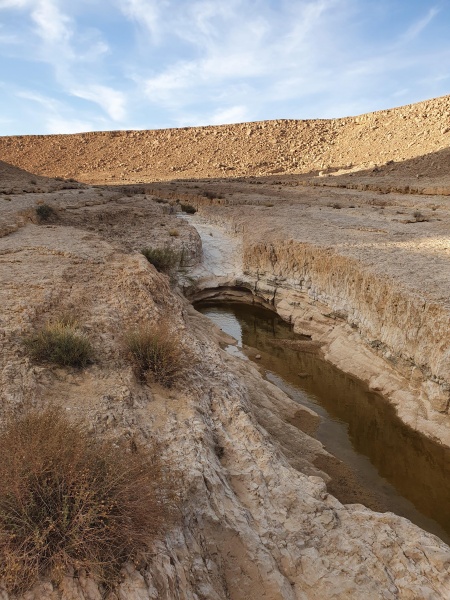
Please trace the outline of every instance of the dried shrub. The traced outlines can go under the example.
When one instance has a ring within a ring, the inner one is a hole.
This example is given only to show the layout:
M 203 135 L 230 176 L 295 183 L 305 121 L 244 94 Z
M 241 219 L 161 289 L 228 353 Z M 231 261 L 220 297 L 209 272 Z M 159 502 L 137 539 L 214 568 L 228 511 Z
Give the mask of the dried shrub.
M 39 362 L 49 362 L 63 366 L 70 366 L 82 368 L 86 367 L 93 360 L 93 348 L 88 338 L 78 331 L 76 321 L 69 318 L 62 318 L 52 323 L 48 323 L 43 327 L 24 339 L 24 343 L 33 359 Z
M 414 210 L 413 216 L 415 220 L 415 222 L 425 222 L 430 220 L 419 211 L 417 209 L 415 212 Z
M 50 205 L 46 204 L 43 204 L 36 207 L 36 214 L 40 222 L 45 222 L 50 220 L 56 217 L 56 213 L 54 209 Z
M 189 214 L 195 214 L 197 211 L 195 207 L 189 204 L 181 203 L 180 204 L 181 210 L 186 213 Z
M 170 523 L 175 513 L 176 496 L 165 469 L 156 451 L 131 453 L 110 441 L 100 441 L 88 435 L 84 424 L 70 422 L 60 409 L 50 407 L 41 412 L 31 412 L 7 424 L 0 433 L 0 450 L 2 458 L 0 465 L 0 558 L 2 566 L 1 582 L 10 592 L 17 593 L 30 588 L 40 577 L 46 576 L 58 581 L 70 570 L 84 569 L 106 585 L 113 586 L 117 581 L 121 565 L 127 560 L 144 560 L 152 542 Z
M 142 253 L 151 264 L 153 264 L 158 271 L 168 273 L 172 271 L 180 262 L 180 254 L 168 246 L 164 248 L 143 248 Z
M 166 387 L 171 387 L 182 374 L 186 366 L 184 353 L 179 337 L 171 332 L 167 324 L 162 324 L 127 333 L 125 340 L 125 345 L 127 352 L 135 367 L 139 378 L 145 381 L 150 374 L 154 380 Z

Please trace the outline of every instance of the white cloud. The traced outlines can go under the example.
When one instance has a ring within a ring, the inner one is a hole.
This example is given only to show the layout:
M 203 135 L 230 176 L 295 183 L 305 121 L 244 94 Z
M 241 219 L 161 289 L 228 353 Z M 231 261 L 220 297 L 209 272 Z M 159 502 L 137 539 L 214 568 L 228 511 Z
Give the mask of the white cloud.
M 126 116 L 126 99 L 125 94 L 101 83 L 101 74 L 97 75 L 95 71 L 96 62 L 108 53 L 109 47 L 98 31 L 91 28 L 77 32 L 77 22 L 63 10 L 64 3 L 60 0 L 2 0 L 13 4 L 16 8 L 25 7 L 30 10 L 29 15 L 38 39 L 35 49 L 29 51 L 35 58 L 48 64 L 53 68 L 59 88 L 71 95 L 93 102 L 103 110 L 109 118 L 115 121 L 123 120 Z M 43 102 L 41 96 L 27 92 L 29 99 L 51 107 L 53 100 L 46 98 Z M 64 121 L 53 118 L 52 124 Z M 26 41 L 32 46 L 33 39 Z
M 424 44 L 441 16 L 449 14 L 443 3 L 432 0 L 425 10 L 416 5 L 407 10 L 400 0 L 380 0 L 376 4 L 357 0 L 148 0 L 0 0 L 1 21 L 7 25 L 0 28 L 0 48 L 5 56 L 17 59 L 18 70 L 29 61 L 24 73 L 28 80 L 36 63 L 36 76 L 59 102 L 38 96 L 21 99 L 38 103 L 50 127 L 79 128 L 81 124 L 131 127 L 130 119 L 142 127 L 233 122 L 266 118 L 338 116 L 347 112 L 357 113 L 384 106 L 398 98 L 407 101 L 422 94 L 445 93 L 449 47 L 441 33 L 441 43 Z M 42 64 L 50 66 L 53 76 L 45 81 L 49 71 Z M 6 77 L 15 80 L 11 68 Z M 88 102 L 76 101 L 75 96 Z
M 43 39 L 46 44 L 56 44 L 67 43 L 71 38 L 73 31 L 73 25 L 69 17 L 60 10 L 57 0 L 37 0 L 34 10 L 32 10 L 31 16 L 37 27 L 37 33 Z
M 52 111 L 57 111 L 61 107 L 60 103 L 52 98 L 39 94 L 33 91 L 27 90 L 16 92 L 17 97 L 37 103 Z
M 190 114 L 188 113 L 178 114 L 174 121 L 174 125 L 177 127 L 192 127 L 210 125 L 215 125 L 245 122 L 249 120 L 250 114 L 246 106 L 242 105 L 237 105 L 228 107 L 220 108 L 212 112 L 211 111 L 200 114 Z
M 17 8 L 22 8 L 30 4 L 33 0 L 0 0 L 0 9 Z
M 74 119 L 66 119 L 60 116 L 49 116 L 46 120 L 46 125 L 47 133 L 52 134 L 65 134 L 85 132 L 91 131 L 95 128 L 92 122 Z
M 16 96 L 22 99 L 31 101 L 41 106 L 43 110 L 40 117 L 45 124 L 45 133 L 71 133 L 88 131 L 93 129 L 93 123 L 89 121 L 67 116 L 70 111 L 64 104 L 50 97 L 39 94 L 29 90 L 24 90 L 16 93 Z
M 402 35 L 400 39 L 400 43 L 407 43 L 413 41 L 429 24 L 439 12 L 438 8 L 432 7 L 425 16 L 409 27 L 406 32 Z
M 71 90 L 72 95 L 96 103 L 107 113 L 109 117 L 115 121 L 120 121 L 126 118 L 126 97 L 124 93 L 107 86 L 99 85 L 90 85 L 85 87 Z
M 244 0 L 231 0 L 226 3 L 218 3 L 206 0 L 188 3 L 187 8 L 167 17 L 166 27 L 172 31 L 172 35 L 190 44 L 195 58 L 170 63 L 151 76 L 141 80 L 143 89 L 151 103 L 162 104 L 172 110 L 187 106 L 206 97 L 227 105 L 248 105 L 252 95 L 252 104 L 259 104 L 261 92 L 268 98 L 286 99 L 299 94 L 299 90 L 308 85 L 317 88 L 317 80 L 330 85 L 330 69 L 327 63 L 334 63 L 333 47 L 340 34 L 330 35 L 336 20 L 345 22 L 347 0 L 314 0 L 285 5 L 285 11 L 281 13 L 272 10 L 269 3 L 261 3 L 259 13 L 255 14 L 254 7 Z
M 237 105 L 239 106 L 234 106 L 217 110 L 209 117 L 208 121 L 211 125 L 222 124 L 236 123 L 245 122 L 249 117 L 249 113 L 247 107 L 242 105 Z
M 165 7 L 169 7 L 169 2 L 165 0 L 118 0 L 119 7 L 125 16 L 134 21 L 141 26 L 145 26 L 151 34 L 154 42 L 159 41 L 162 33 L 161 28 L 163 27 L 161 17 L 162 9 Z

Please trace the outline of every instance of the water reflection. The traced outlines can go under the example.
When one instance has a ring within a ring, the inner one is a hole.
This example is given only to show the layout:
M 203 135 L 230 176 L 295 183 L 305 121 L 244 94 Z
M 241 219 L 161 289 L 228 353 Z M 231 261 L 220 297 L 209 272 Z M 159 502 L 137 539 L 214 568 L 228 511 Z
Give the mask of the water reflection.
M 448 543 L 450 539 L 450 451 L 436 444 L 410 429 L 399 420 L 392 406 L 379 395 L 370 391 L 363 383 L 344 373 L 325 361 L 316 353 L 308 351 L 308 343 L 300 342 L 301 350 L 297 348 L 299 337 L 276 315 L 258 307 L 233 304 L 210 306 L 195 307 L 210 318 L 225 331 L 237 339 L 239 347 L 256 349 L 261 357 L 257 362 L 266 369 L 266 377 L 290 395 L 294 400 L 315 410 L 322 418 L 316 436 L 330 452 L 348 465 L 363 485 L 377 496 L 383 508 L 405 516 L 423 528 L 437 534 Z M 249 357 L 254 356 L 254 352 L 248 352 Z

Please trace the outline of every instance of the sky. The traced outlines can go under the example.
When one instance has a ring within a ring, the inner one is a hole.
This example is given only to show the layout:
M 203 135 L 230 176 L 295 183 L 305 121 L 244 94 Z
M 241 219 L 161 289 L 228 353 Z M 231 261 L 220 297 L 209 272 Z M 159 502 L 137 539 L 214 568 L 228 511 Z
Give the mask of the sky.
M 60 0 L 0 0 L 0 135 L 67 133 L 98 130 L 147 129 L 209 125 L 273 119 L 303 119 L 342 117 L 403 105 L 450 93 L 450 0 Z

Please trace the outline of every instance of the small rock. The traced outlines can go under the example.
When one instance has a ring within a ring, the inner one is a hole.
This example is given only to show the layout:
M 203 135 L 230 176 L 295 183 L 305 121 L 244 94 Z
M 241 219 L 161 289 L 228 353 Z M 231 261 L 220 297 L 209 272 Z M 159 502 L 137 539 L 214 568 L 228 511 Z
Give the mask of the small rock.
M 309 377 L 309 374 L 305 372 L 300 372 L 302 373 L 298 373 L 298 377 L 303 378 Z
M 259 359 L 257 360 L 261 359 L 261 355 L 259 354 L 258 353 L 255 357 L 255 359 Z

